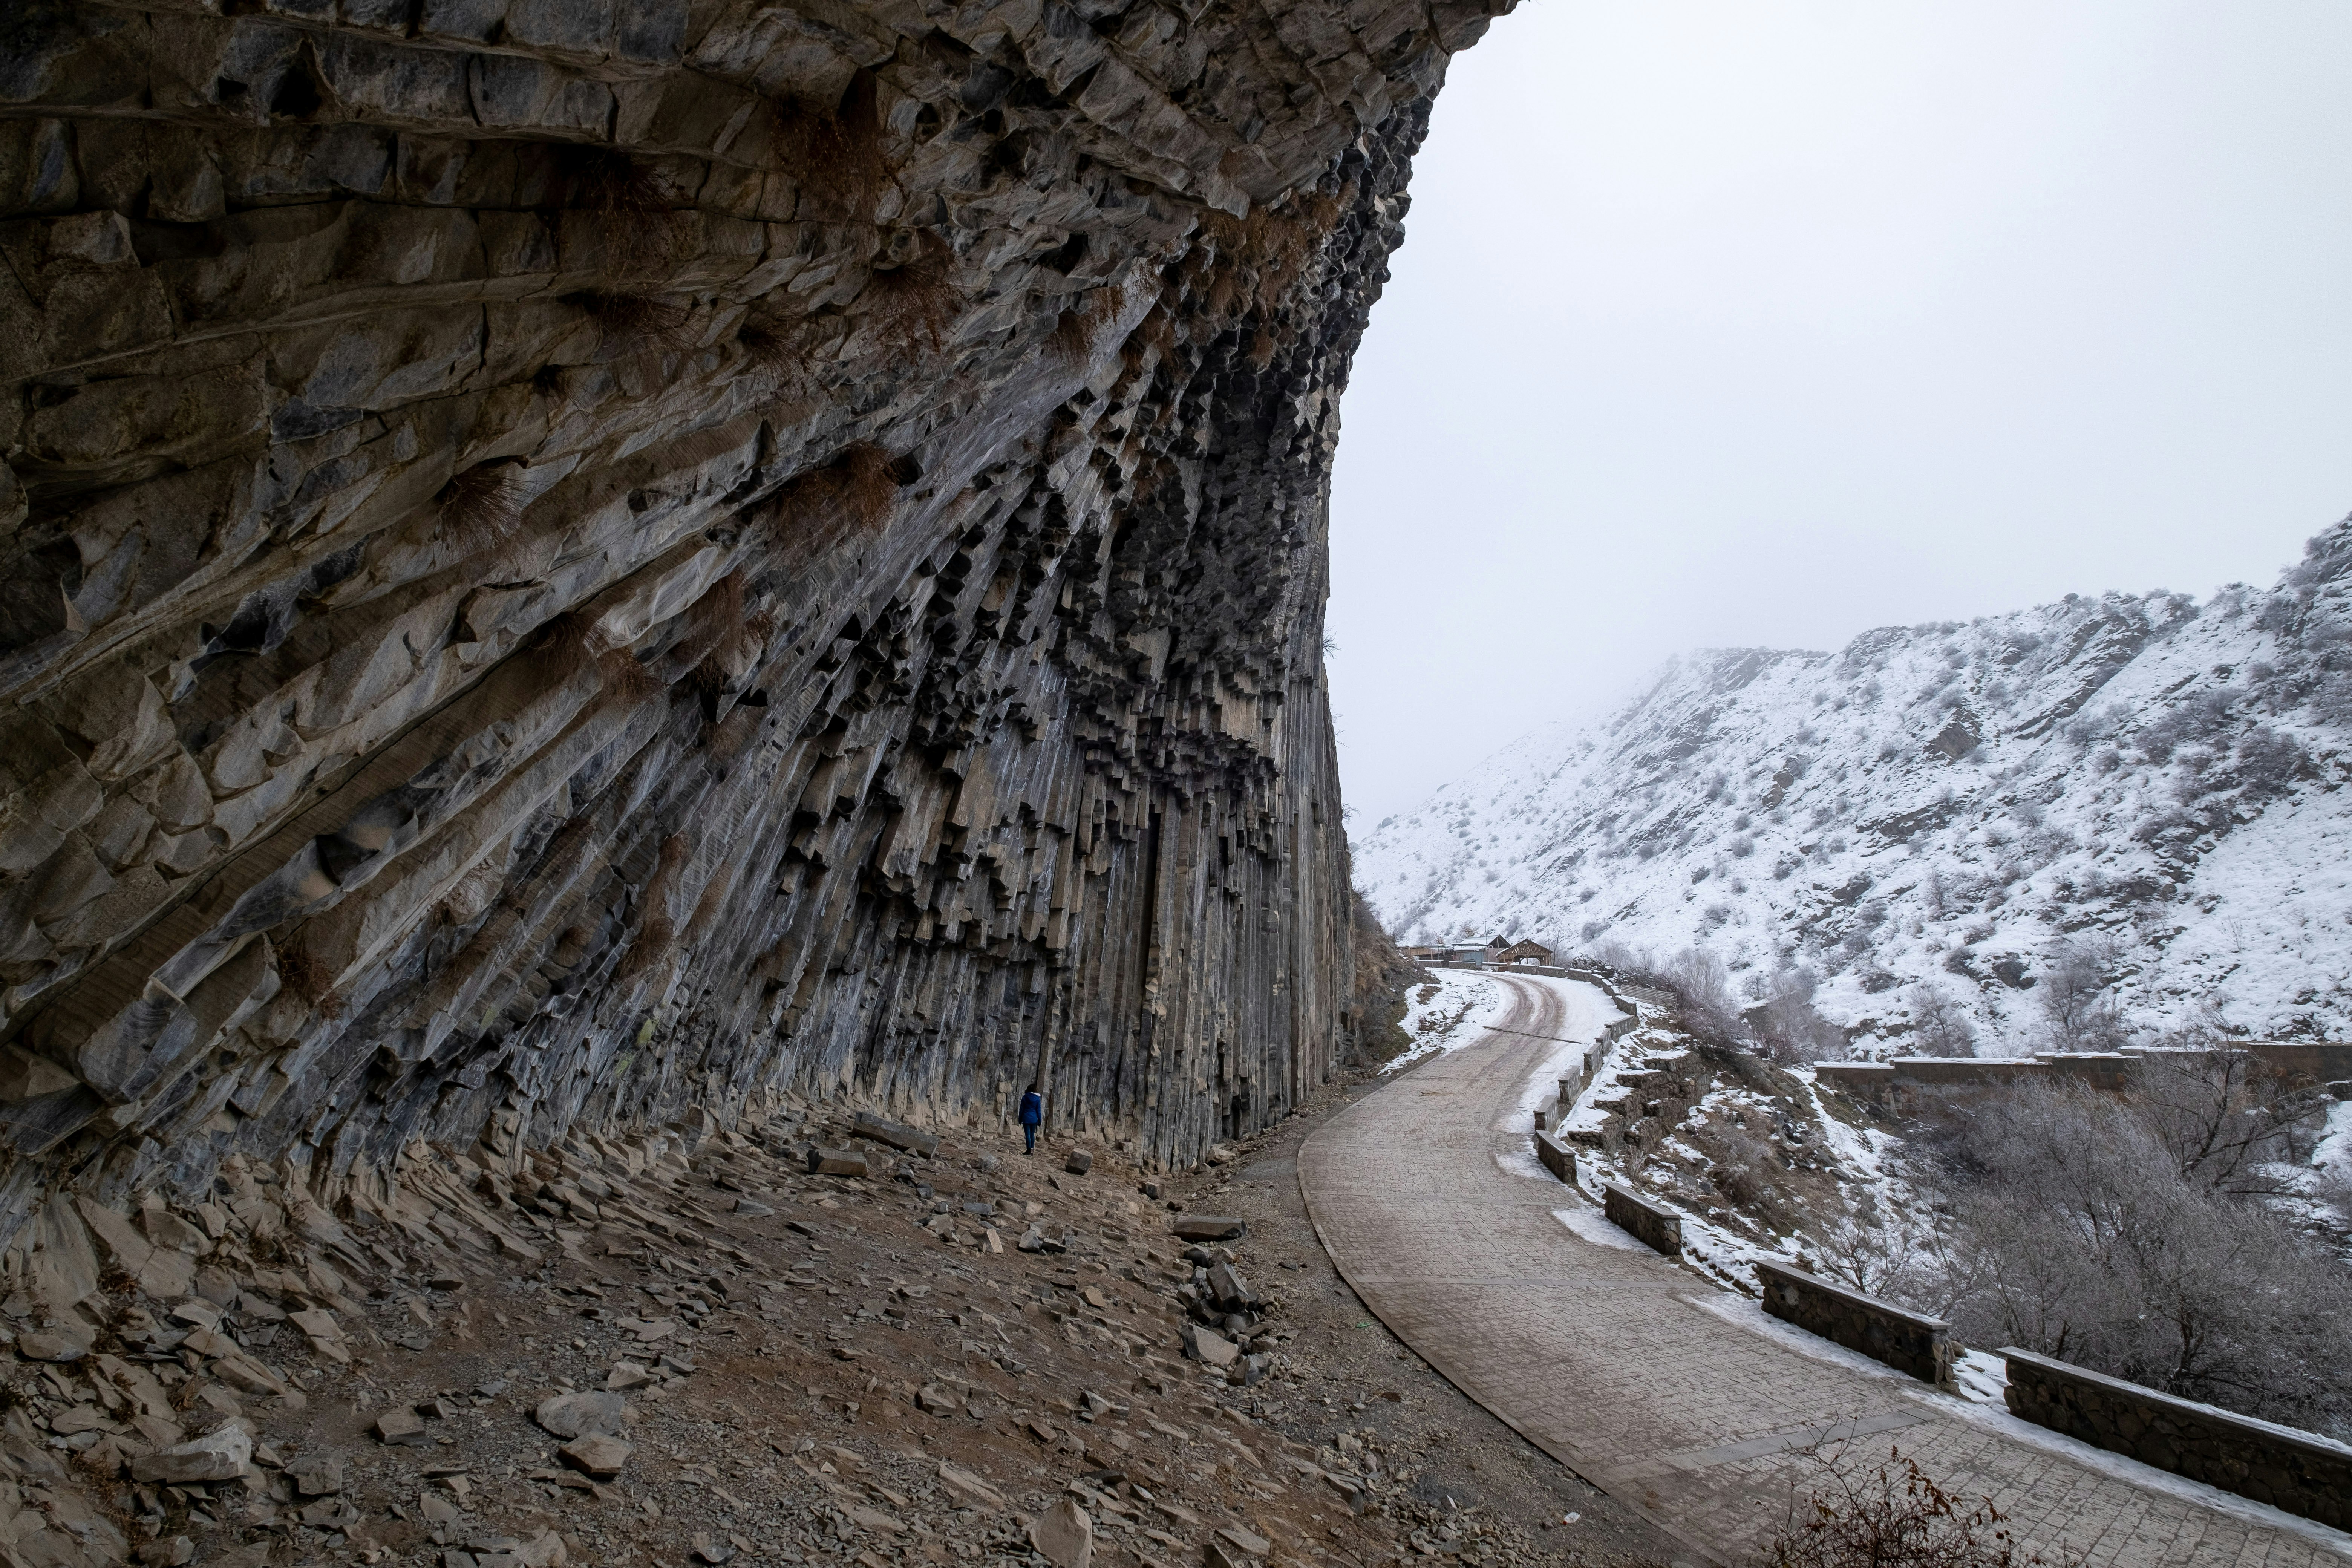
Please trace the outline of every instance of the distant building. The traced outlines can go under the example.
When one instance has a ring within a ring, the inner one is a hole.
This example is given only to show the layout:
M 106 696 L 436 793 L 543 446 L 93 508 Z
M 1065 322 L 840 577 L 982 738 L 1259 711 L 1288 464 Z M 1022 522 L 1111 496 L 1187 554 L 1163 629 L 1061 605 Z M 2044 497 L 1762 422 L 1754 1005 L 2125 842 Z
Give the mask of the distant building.
M 1458 943 L 1406 947 L 1402 950 L 1405 956 L 1417 962 L 1440 963 L 1512 964 L 1517 963 L 1549 964 L 1552 958 L 1552 951 L 1533 941 L 1509 942 L 1498 935 L 1480 943 Z

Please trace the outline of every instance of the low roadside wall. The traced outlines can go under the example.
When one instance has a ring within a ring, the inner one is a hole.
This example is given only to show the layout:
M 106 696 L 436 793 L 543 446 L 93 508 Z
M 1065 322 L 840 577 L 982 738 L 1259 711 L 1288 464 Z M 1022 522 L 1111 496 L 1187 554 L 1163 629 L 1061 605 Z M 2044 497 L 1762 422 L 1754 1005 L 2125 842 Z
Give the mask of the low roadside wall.
M 1572 1186 L 1576 1185 L 1578 1179 L 1574 1152 L 1559 1138 L 1549 1132 L 1538 1131 L 1534 1135 L 1537 1156 L 1543 1166 L 1559 1180 Z
M 1760 1260 L 1756 1266 L 1765 1310 L 1773 1316 L 1937 1386 L 1951 1387 L 1954 1352 L 1948 1338 L 1948 1324 L 1792 1268 Z
M 2318 1436 L 2188 1401 L 2016 1348 L 1999 1351 L 2008 1363 L 2007 1404 L 2017 1416 L 2168 1472 L 2179 1474 L 2337 1529 L 2352 1528 L 2352 1448 Z
M 1604 1187 L 1604 1212 L 1607 1219 L 1657 1251 L 1669 1257 L 1678 1257 L 1682 1249 L 1681 1216 L 1612 1184 Z

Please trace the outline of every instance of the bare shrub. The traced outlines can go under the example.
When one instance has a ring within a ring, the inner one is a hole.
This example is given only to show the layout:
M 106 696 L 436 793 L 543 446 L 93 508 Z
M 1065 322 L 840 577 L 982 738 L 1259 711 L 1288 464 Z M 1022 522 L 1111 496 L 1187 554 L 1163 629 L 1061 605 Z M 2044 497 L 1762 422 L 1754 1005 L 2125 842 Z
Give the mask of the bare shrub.
M 1801 1218 L 1783 1187 L 1781 1173 L 1787 1163 L 1785 1156 L 1764 1138 L 1747 1128 L 1711 1117 L 1706 1131 L 1696 1139 L 1711 1157 L 1707 1181 L 1734 1208 L 1741 1210 L 1776 1235 L 1790 1236 L 1801 1229 Z
M 2352 1279 L 2286 1220 L 2259 1201 L 2185 1174 L 2163 1112 L 2140 1100 L 2063 1084 L 2022 1086 L 1947 1116 L 1929 1135 L 1949 1184 L 1962 1246 L 1981 1269 L 1981 1279 L 1949 1308 L 1958 1338 L 1975 1344 L 2016 1344 L 2187 1398 L 2337 1435 L 2352 1430 L 2352 1394 L 2336 1371 L 2352 1358 Z
M 1740 1016 L 1724 960 L 1708 950 L 1695 947 L 1678 954 L 1664 970 L 1667 984 L 1678 996 L 1684 1026 L 1700 1040 L 1727 1041 Z
M 1957 1256 L 1929 1216 L 1913 1213 L 1889 1213 L 1865 1187 L 1843 1214 L 1826 1223 L 1817 1221 L 1806 1229 L 1807 1261 L 1814 1271 L 1869 1294 L 1918 1300 L 1930 1298 L 1951 1299 L 1965 1260 Z
M 1811 1455 L 1821 1474 L 1810 1496 L 1791 1500 L 1786 1518 L 1759 1560 L 1764 1568 L 2018 1568 L 2077 1561 L 2068 1556 L 2053 1562 L 2037 1554 L 2021 1557 L 2003 1517 L 1987 1497 L 1971 1503 L 1944 1489 L 1899 1449 L 1890 1448 L 1887 1463 L 1867 1468 L 1840 1453 Z
M 1729 1046 L 1742 1024 L 1727 966 L 1719 956 L 1703 948 L 1691 948 L 1664 962 L 1621 942 L 1610 942 L 1596 947 L 1589 962 L 1633 984 L 1674 994 L 1683 1029 L 1703 1043 Z
M 1819 978 L 1809 966 L 1797 965 L 1781 969 L 1770 979 L 1766 1000 L 1745 1015 L 1748 1030 L 1760 1055 L 1781 1063 L 1800 1063 L 1843 1058 L 1847 1045 L 1843 1030 L 1822 1015 L 1813 1003 Z
M 2194 1024 L 2140 1058 L 2135 1079 L 2134 1096 L 2185 1180 L 2240 1195 L 2276 1195 L 2294 1190 L 2294 1182 L 2274 1168 L 2280 1163 L 2300 1163 L 2310 1151 L 2297 1145 L 2324 1121 L 2333 1102 L 2328 1086 L 2293 1083 L 2255 1057 Z

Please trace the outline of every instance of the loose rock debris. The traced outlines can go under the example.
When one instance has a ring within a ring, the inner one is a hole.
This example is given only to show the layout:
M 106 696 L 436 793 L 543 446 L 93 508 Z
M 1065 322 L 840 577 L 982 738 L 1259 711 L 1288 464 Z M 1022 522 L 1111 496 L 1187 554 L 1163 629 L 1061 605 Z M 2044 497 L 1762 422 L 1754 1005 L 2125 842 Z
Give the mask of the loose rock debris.
M 619 1141 L 584 1135 L 504 1171 L 470 1156 L 412 1150 L 387 1184 L 339 1217 L 308 1204 L 290 1173 L 230 1163 L 213 1214 L 89 1217 L 112 1270 L 75 1307 L 42 1308 L 23 1289 L 0 1304 L 16 1355 L 2 1368 L 0 1546 L 10 1568 L 416 1563 L 439 1568 L 667 1568 L 681 1563 L 907 1568 L 968 1563 L 1021 1568 L 1393 1568 L 1411 1557 L 1458 1557 L 1485 1568 L 1617 1560 L 1549 1542 L 1402 1474 L 1356 1400 L 1342 1430 L 1306 1394 L 1323 1380 L 1283 1287 L 1250 1276 L 1328 1267 L 1259 1247 L 1245 1214 L 1190 1214 L 1189 1188 L 1230 1195 L 1230 1173 L 1144 1183 L 1114 1154 L 1064 1148 L 1003 1159 L 894 1123 L 791 1103 L 755 1130 L 678 1129 Z M 1523 1512 L 1558 1519 L 1549 1498 Z

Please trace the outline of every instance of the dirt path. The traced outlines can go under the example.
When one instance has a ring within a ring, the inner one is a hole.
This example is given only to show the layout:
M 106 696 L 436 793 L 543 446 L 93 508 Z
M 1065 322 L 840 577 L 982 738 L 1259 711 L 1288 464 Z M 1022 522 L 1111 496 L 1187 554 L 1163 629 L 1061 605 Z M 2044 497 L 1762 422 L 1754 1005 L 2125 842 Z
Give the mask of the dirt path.
M 1890 1442 L 1959 1493 L 1990 1495 L 2030 1548 L 2064 1547 L 2095 1564 L 2342 1563 L 2328 1532 L 2132 1465 L 1920 1385 L 1772 1321 L 1653 1252 L 1584 1240 L 1554 1213 L 1591 1208 L 1570 1188 L 1507 1172 L 1497 1159 L 1524 1153 L 1524 1136 L 1496 1131 L 1552 1046 L 1561 1005 L 1547 982 L 1505 978 L 1519 996 L 1512 1012 L 1479 1041 L 1360 1100 L 1315 1131 L 1299 1154 L 1300 1185 L 1320 1237 L 1347 1281 L 1401 1339 L 1515 1431 L 1712 1561 L 1739 1562 L 1782 1516 L 1791 1483 L 1816 1472 L 1801 1450 L 1828 1437 L 1858 1434 L 1874 1459 Z M 1585 1235 L 1611 1234 L 1585 1218 Z

